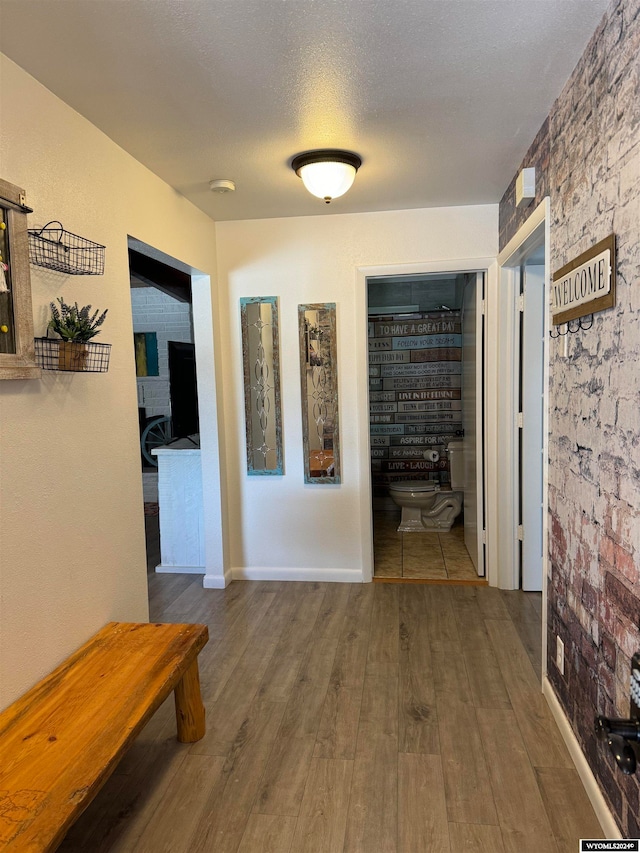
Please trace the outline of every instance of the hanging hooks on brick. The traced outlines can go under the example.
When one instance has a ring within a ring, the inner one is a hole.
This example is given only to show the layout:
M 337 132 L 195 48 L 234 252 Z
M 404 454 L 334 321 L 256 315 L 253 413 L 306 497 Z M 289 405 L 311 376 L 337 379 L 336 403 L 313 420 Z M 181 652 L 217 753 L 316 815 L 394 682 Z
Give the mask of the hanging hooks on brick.
M 568 321 L 565 325 L 565 330 L 561 332 L 561 325 L 555 326 L 555 331 L 550 329 L 550 337 L 555 339 L 566 335 L 569 333 L 575 333 L 581 330 L 586 331 L 592 328 L 594 320 L 593 313 L 573 320 Z

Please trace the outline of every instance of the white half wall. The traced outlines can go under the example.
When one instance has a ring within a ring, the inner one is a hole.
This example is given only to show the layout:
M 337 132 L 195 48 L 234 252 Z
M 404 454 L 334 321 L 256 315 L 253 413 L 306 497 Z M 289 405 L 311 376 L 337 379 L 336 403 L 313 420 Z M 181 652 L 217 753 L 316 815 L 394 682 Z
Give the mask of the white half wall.
M 223 356 L 229 557 L 234 577 L 301 577 L 335 579 L 337 570 L 351 579 L 366 579 L 365 565 L 371 565 L 364 544 L 370 538 L 360 506 L 360 481 L 368 475 L 362 468 L 367 455 L 360 450 L 364 439 L 358 429 L 358 388 L 366 387 L 366 359 L 360 357 L 359 341 L 366 337 L 360 268 L 408 264 L 412 273 L 421 263 L 433 270 L 434 263 L 497 256 L 497 205 L 487 205 L 343 215 L 329 213 L 312 217 L 226 222 L 216 224 L 221 317 L 220 340 Z M 303 479 L 302 435 L 297 320 L 298 303 L 333 302 L 337 304 L 340 434 L 342 470 L 342 485 L 305 485 Z M 239 306 L 240 297 L 276 295 L 279 299 L 284 453 L 284 477 L 247 477 L 245 460 L 243 379 Z
M 142 488 L 127 246 L 128 235 L 156 248 L 206 277 L 215 275 L 215 223 L 7 58 L 0 57 L 0 97 L 4 119 L 0 138 L 2 178 L 26 189 L 30 207 L 29 227 L 40 227 L 50 220 L 59 219 L 67 230 L 106 245 L 106 271 L 102 277 L 68 276 L 31 266 L 35 330 L 44 335 L 49 302 L 59 296 L 110 311 L 99 339 L 113 345 L 108 374 L 74 374 L 44 373 L 40 381 L 0 381 L 0 708 L 8 704 L 110 620 L 142 621 L 148 618 Z

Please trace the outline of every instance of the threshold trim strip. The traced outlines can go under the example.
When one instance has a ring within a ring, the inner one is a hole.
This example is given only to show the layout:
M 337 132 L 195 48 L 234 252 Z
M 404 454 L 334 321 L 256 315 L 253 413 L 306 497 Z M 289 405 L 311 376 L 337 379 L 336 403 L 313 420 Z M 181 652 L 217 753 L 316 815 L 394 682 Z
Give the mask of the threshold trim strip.
M 479 586 L 487 586 L 489 585 L 487 580 L 480 578 L 477 580 L 451 579 L 438 579 L 385 577 L 373 576 L 373 583 L 394 583 L 417 584 L 446 585 Z

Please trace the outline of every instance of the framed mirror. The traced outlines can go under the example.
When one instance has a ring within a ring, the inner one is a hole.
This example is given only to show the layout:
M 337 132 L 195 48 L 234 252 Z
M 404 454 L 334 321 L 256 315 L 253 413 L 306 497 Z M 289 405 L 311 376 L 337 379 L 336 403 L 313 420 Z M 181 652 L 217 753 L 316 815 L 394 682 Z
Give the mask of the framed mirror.
M 249 475 L 283 475 L 281 403 L 280 396 L 278 315 L 277 297 L 249 297 L 240 299 L 244 376 L 247 470 Z
M 338 384 L 336 330 L 336 303 L 298 305 L 301 375 L 302 416 L 305 483 L 340 483 L 340 465 L 338 409 Z

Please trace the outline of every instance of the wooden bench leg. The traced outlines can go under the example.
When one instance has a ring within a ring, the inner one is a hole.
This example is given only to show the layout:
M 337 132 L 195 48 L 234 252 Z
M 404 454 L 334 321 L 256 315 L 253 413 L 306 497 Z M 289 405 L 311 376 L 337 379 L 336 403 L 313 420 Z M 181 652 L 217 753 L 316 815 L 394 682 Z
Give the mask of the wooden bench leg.
M 180 742 L 191 743 L 199 740 L 205 735 L 205 711 L 201 696 L 199 677 L 198 662 L 196 658 L 184 674 L 181 680 L 176 686 L 174 691 L 177 727 L 177 737 Z

